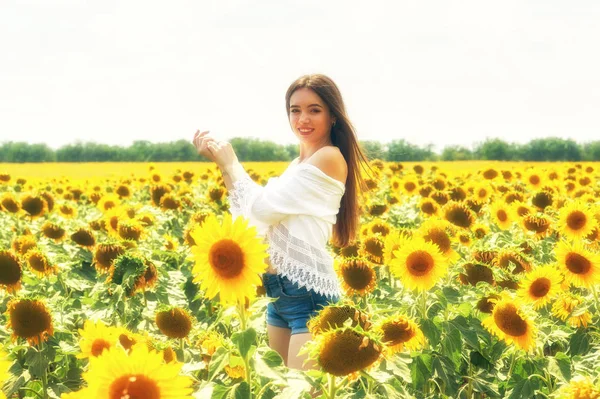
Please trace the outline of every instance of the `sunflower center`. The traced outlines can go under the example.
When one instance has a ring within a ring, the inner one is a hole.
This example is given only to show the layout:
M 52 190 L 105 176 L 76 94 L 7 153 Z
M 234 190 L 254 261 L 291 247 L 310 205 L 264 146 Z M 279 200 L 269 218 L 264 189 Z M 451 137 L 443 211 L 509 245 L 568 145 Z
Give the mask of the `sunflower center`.
M 93 343 L 92 345 L 91 352 L 94 357 L 96 357 L 100 356 L 105 349 L 109 349 L 112 345 L 107 341 L 103 339 L 96 339 Z
M 109 389 L 109 399 L 160 399 L 160 390 L 156 382 L 152 379 L 140 374 L 128 374 L 120 377 L 112 382 Z
M 383 247 L 380 242 L 380 241 L 373 237 L 371 237 L 365 241 L 365 250 L 371 255 L 376 256 L 374 257 L 379 257 L 383 256 Z
M 473 221 L 470 214 L 468 210 L 460 207 L 456 207 L 449 210 L 446 214 L 446 219 L 455 225 L 465 228 L 470 227 Z
M 531 285 L 529 291 L 532 296 L 539 298 L 546 296 L 549 291 L 551 287 L 551 281 L 547 278 L 543 277 L 535 280 Z
M 527 323 L 518 315 L 516 307 L 512 304 L 507 304 L 503 306 L 497 306 L 494 310 L 494 320 L 499 329 L 508 335 L 515 337 L 524 335 L 527 331 Z
M 423 276 L 429 273 L 433 269 L 434 265 L 434 260 L 432 256 L 426 251 L 419 250 L 413 252 L 408 256 L 406 261 L 408 268 L 409 272 L 414 276 Z
M 384 334 L 383 341 L 390 345 L 395 345 L 406 342 L 415 336 L 415 332 L 410 328 L 409 324 L 405 321 L 401 321 L 397 323 L 393 323 L 383 324 L 382 329 Z
M 580 254 L 571 252 L 566 257 L 565 263 L 568 270 L 575 274 L 587 274 L 592 267 L 590 260 Z
M 424 202 L 421 207 L 422 212 L 426 214 L 431 214 L 435 213 L 436 209 L 433 203 L 431 202 Z
M 351 287 L 356 290 L 361 290 L 367 287 L 372 281 L 374 276 L 372 271 L 367 267 L 363 265 L 356 265 L 353 267 L 346 268 L 343 272 L 343 276 L 346 283 Z
M 244 268 L 244 255 L 238 243 L 230 239 L 223 239 L 213 244 L 209 252 L 210 263 L 214 271 L 222 278 L 234 278 L 241 274 Z
M 501 209 L 497 212 L 497 218 L 502 222 L 504 222 L 508 220 L 508 216 L 505 210 Z
M 20 281 L 21 277 L 21 268 L 15 256 L 13 256 L 6 251 L 0 254 L 0 284 L 9 285 L 15 284 Z
M 435 244 L 439 247 L 441 252 L 444 254 L 451 249 L 451 242 L 449 237 L 444 231 L 440 230 L 432 230 L 424 237 L 426 240 Z
M 579 230 L 585 226 L 587 221 L 587 217 L 586 217 L 585 213 L 584 213 L 580 211 L 574 211 L 569 214 L 567 218 L 566 223 L 570 229 L 575 230 Z
M 36 301 L 22 301 L 15 306 L 10 312 L 10 321 L 15 335 L 22 338 L 32 339 L 52 330 L 52 320 L 50 315 L 44 307 Z

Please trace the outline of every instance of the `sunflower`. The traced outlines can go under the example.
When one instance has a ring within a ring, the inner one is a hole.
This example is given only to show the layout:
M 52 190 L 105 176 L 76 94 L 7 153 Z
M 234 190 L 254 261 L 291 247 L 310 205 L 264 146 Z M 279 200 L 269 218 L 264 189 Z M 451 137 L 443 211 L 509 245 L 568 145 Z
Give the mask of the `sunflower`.
M 0 351 L 0 387 L 11 377 L 10 368 L 12 364 L 7 355 L 2 351 Z M 6 399 L 6 397 L 0 389 L 0 399 Z
M 385 237 L 389 234 L 391 230 L 391 226 L 383 220 L 379 219 L 374 219 L 365 225 L 362 229 L 361 234 L 364 236 L 375 234 L 379 234 L 383 237 Z
M 120 348 L 111 348 L 105 351 L 101 357 L 90 357 L 89 371 L 82 375 L 89 386 L 86 388 L 88 397 L 112 399 L 133 398 L 162 399 L 192 399 L 192 381 L 190 377 L 179 375 L 183 364 L 174 362 L 170 363 L 164 362 L 162 353 L 147 349 L 147 345 L 135 345 L 128 354 Z
M 358 257 L 361 250 L 361 245 L 360 241 L 354 241 L 343 247 L 336 247 L 333 243 L 332 245 L 337 255 L 339 255 L 345 258 Z
M 494 283 L 494 278 L 492 270 L 488 266 L 480 264 L 467 263 L 463 266 L 464 268 L 464 273 L 459 274 L 459 279 L 461 283 L 466 285 L 469 284 L 475 286 L 480 282 L 485 282 L 491 285 L 495 284 Z
M 177 196 L 171 193 L 165 193 L 165 194 L 161 196 L 159 204 L 162 210 L 176 210 L 180 208 L 181 206 L 181 202 Z
M 545 265 L 536 268 L 526 274 L 520 282 L 520 288 L 516 294 L 526 302 L 533 303 L 534 308 L 538 309 L 543 307 L 557 295 L 561 290 L 560 285 L 562 281 L 562 276 L 555 266 L 551 265 Z
M 105 212 L 112 208 L 120 205 L 121 204 L 121 200 L 120 200 L 118 195 L 110 193 L 108 194 L 104 194 L 100 199 L 97 204 L 97 207 L 101 210 L 99 211 Z
M 478 300 L 476 304 L 476 308 L 483 313 L 491 314 L 493 309 L 495 305 L 496 300 L 500 298 L 499 296 L 495 294 L 490 294 L 492 295 L 485 296 Z
M 20 289 L 21 289 L 21 279 L 23 275 L 23 269 L 21 263 L 21 261 L 17 255 L 11 251 L 5 250 L 0 251 L 0 286 L 10 293 L 14 293 Z
M 429 219 L 422 224 L 416 233 L 426 241 L 437 245 L 443 256 L 451 263 L 455 262 L 461 257 L 452 247 L 452 243 L 453 241 L 450 235 L 452 228 L 449 222 L 439 219 Z
M 489 207 L 489 211 L 491 219 L 500 229 L 505 230 L 509 229 L 512 223 L 512 222 L 516 220 L 516 214 L 514 208 L 508 204 L 503 201 L 494 201 Z
M 353 306 L 341 304 L 343 305 L 333 305 L 324 307 L 317 315 L 311 318 L 307 324 L 309 331 L 315 336 L 336 328 L 342 327 L 347 324 L 351 325 L 353 327 L 360 325 L 363 330 L 367 330 L 371 325 L 368 315 Z
M 28 265 L 31 269 L 38 277 L 42 277 L 57 273 L 58 269 L 56 266 L 52 265 L 50 261 L 46 255 L 38 249 L 35 249 L 28 252 L 25 257 L 26 261 Z
M 43 216 L 48 210 L 48 205 L 44 199 L 41 195 L 36 195 L 28 194 L 21 199 L 21 208 L 33 219 Z
M 563 240 L 558 243 L 555 248 L 555 253 L 557 261 L 565 277 L 565 280 L 577 287 L 584 287 L 590 289 L 600 281 L 600 254 L 595 253 L 590 251 L 580 242 L 569 243 Z
M 526 351 L 528 351 L 535 346 L 535 338 L 537 334 L 537 329 L 531 319 L 526 315 L 521 307 L 507 294 L 503 291 L 499 299 L 495 300 L 495 304 L 492 311 L 492 315 L 482 321 L 482 325 L 491 333 L 508 344 L 514 343 L 518 347 Z
M 119 184 L 115 190 L 115 192 L 119 197 L 119 199 L 128 198 L 130 198 L 132 194 L 131 195 L 131 190 L 127 184 Z
M 13 331 L 12 337 L 13 341 L 19 337 L 27 340 L 30 345 L 38 345 L 40 341 L 45 341 L 54 333 L 51 315 L 43 302 L 39 300 L 27 298 L 21 299 L 14 298 L 7 304 L 8 320 L 8 325 Z
M 597 222 L 591 210 L 587 204 L 579 201 L 573 201 L 559 210 L 558 225 L 563 236 L 573 240 L 580 240 L 590 234 L 597 226 Z
M 383 263 L 384 245 L 384 239 L 380 235 L 376 234 L 377 235 L 371 235 L 363 240 L 362 244 L 359 250 L 359 255 L 365 258 L 369 261 L 373 263 L 381 265 Z
M 214 215 L 210 215 L 201 226 L 197 226 L 191 233 L 196 245 L 191 248 L 195 263 L 192 271 L 195 282 L 201 282 L 201 287 L 209 298 L 213 298 L 219 293 L 221 302 L 234 304 L 238 302 L 244 302 L 245 298 L 252 299 L 256 294 L 256 286 L 263 284 L 259 275 L 268 268 L 264 261 L 269 255 L 266 251 L 268 245 L 262 243 L 261 239 L 256 236 L 256 227 L 248 227 L 249 220 L 239 216 L 233 223 L 231 214 L 224 213 L 222 226 Z
M 446 204 L 441 211 L 447 221 L 458 227 L 468 229 L 472 226 L 475 221 L 476 216 L 472 210 L 466 205 L 460 202 L 453 201 Z
M 401 249 L 405 245 L 407 241 L 412 235 L 412 231 L 408 230 L 398 229 L 393 231 L 385 237 L 384 243 L 383 264 L 389 265 L 390 261 L 395 258 L 394 251 Z
M 547 217 L 543 216 L 539 216 L 528 214 L 522 217 L 521 222 L 524 230 L 535 233 L 535 237 L 542 238 L 548 236 L 551 232 L 551 221 Z
M 393 254 L 397 257 L 391 261 L 389 267 L 393 274 L 399 277 L 404 285 L 410 289 L 424 290 L 428 290 L 434 286 L 437 282 L 447 271 L 447 260 L 440 251 L 438 246 L 419 237 L 415 237 L 410 240 L 408 244 Z
M 402 189 L 406 194 L 411 195 L 416 194 L 417 190 L 419 186 L 417 180 L 413 178 L 409 177 L 406 177 L 401 184 Z
M 101 321 L 86 320 L 83 329 L 79 329 L 80 338 L 79 345 L 81 349 L 81 353 L 77 355 L 77 358 L 99 357 L 104 351 L 116 346 L 118 342 L 119 332 L 117 328 L 107 326 Z
M 7 212 L 12 213 L 17 213 L 21 210 L 21 206 L 19 202 L 15 199 L 14 195 L 10 193 L 5 193 L 1 199 L 0 200 L 0 205 L 1 205 L 0 209 L 4 208 Z
M 114 206 L 105 212 L 103 218 L 106 229 L 109 235 L 116 237 L 119 235 L 119 223 L 128 220 L 129 218 L 126 208 L 121 206 Z
M 594 384 L 592 379 L 590 377 L 578 375 L 571 379 L 569 383 L 560 387 L 556 392 L 556 399 L 600 399 L 600 388 Z
M 144 334 L 136 333 L 130 331 L 125 328 L 121 327 L 117 327 L 118 342 L 122 348 L 126 351 L 130 351 L 135 345 L 140 344 L 147 345 L 145 346 L 150 347 L 151 338 L 144 331 Z
M 118 226 L 118 230 L 117 230 L 119 237 L 125 240 L 139 241 L 143 237 L 144 233 L 144 229 L 142 225 L 138 221 L 132 220 L 125 220 L 119 222 Z
M 543 182 L 543 180 L 540 174 L 534 169 L 525 174 L 524 178 L 524 182 L 530 186 L 531 188 L 538 189 L 542 186 Z
M 508 248 L 502 248 L 496 255 L 493 261 L 494 265 L 504 269 L 509 269 L 511 265 L 514 265 L 514 269 L 508 270 L 513 274 L 518 274 L 527 271 L 531 271 L 531 266 L 530 262 L 526 257 L 516 250 Z
M 524 217 L 528 215 L 532 215 L 535 214 L 535 210 L 531 207 L 523 202 L 519 200 L 516 200 L 508 204 L 514 205 L 513 206 L 513 208 L 518 216 L 520 217 Z
M 472 227 L 472 231 L 475 238 L 479 240 L 481 240 L 487 235 L 490 233 L 490 229 L 488 224 L 482 223 L 475 223 Z
M 70 219 L 74 219 L 77 215 L 77 208 L 69 204 L 65 203 L 64 203 L 57 207 L 58 208 L 58 212 L 63 218 Z
M 483 182 L 474 184 L 472 187 L 472 194 L 471 199 L 476 202 L 480 204 L 484 204 L 488 202 L 493 194 L 493 190 L 490 184 Z
M 96 243 L 95 237 L 92 231 L 84 228 L 80 228 L 74 233 L 70 237 L 72 241 L 81 246 L 90 249 L 94 247 Z
M 552 314 L 563 321 L 567 321 L 571 326 L 576 327 L 587 326 L 592 320 L 590 313 L 585 305 L 585 300 L 579 295 L 568 292 L 564 292 L 554 301 L 552 308 Z
M 346 258 L 340 261 L 336 260 L 335 269 L 341 281 L 342 287 L 347 295 L 366 295 L 367 293 L 371 293 L 377 284 L 377 276 L 375 271 L 371 265 L 366 260 L 359 258 Z
M 101 273 L 107 272 L 113 265 L 113 263 L 117 257 L 125 253 L 125 249 L 122 244 L 114 243 L 100 243 L 96 248 L 94 255 L 93 263 L 97 271 Z
M 24 255 L 31 249 L 36 248 L 37 244 L 35 238 L 31 235 L 27 234 L 22 236 L 17 237 L 12 241 L 11 246 L 15 252 L 20 255 Z
M 156 313 L 155 320 L 158 327 L 164 335 L 170 338 L 183 338 L 187 337 L 192 328 L 192 319 L 188 312 L 181 308 L 173 307 L 169 309 L 162 311 Z
M 425 338 L 423 333 L 415 321 L 407 316 L 401 315 L 387 317 L 379 322 L 374 329 L 382 332 L 382 341 L 385 347 L 392 353 L 401 352 L 405 348 L 411 351 L 421 349 L 425 343 Z
M 162 196 L 170 192 L 171 191 L 171 187 L 165 184 L 155 184 L 150 187 L 150 193 L 152 204 L 157 207 L 160 207 L 160 201 Z
M 428 216 L 437 215 L 440 209 L 440 206 L 433 200 L 429 198 L 422 198 L 420 201 L 419 205 L 419 209 L 424 215 Z
M 65 238 L 66 233 L 65 229 L 58 225 L 49 221 L 47 221 L 41 226 L 41 230 L 44 236 L 55 241 L 57 243 L 61 241 Z
M 197 344 L 201 349 L 201 350 L 204 355 L 211 356 L 215 353 L 216 349 L 225 345 L 225 338 L 220 334 L 213 330 L 205 331 L 200 337 Z
M 348 326 L 346 327 L 330 330 L 316 336 L 312 344 L 311 357 L 315 358 L 323 371 L 335 376 L 344 376 L 359 372 L 372 366 L 381 358 L 382 352 L 382 345 L 374 334 L 371 334 Z

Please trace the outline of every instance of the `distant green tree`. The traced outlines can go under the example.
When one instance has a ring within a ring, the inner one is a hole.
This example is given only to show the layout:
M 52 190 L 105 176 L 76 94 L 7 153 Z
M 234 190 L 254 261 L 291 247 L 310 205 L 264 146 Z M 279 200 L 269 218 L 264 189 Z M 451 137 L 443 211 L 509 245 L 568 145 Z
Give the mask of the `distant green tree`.
M 600 161 L 600 141 L 595 141 L 591 142 L 587 142 L 582 145 L 582 151 L 583 159 L 587 161 Z
M 576 142 L 570 139 L 564 139 L 553 137 L 545 138 L 535 139 L 522 146 L 520 153 L 521 157 L 520 158 L 526 161 L 578 161 L 582 160 L 582 153 L 581 149 Z
M 462 146 L 455 145 L 453 146 L 449 146 L 444 148 L 441 155 L 441 160 L 446 161 L 454 161 L 473 160 L 473 154 L 470 149 Z
M 383 144 L 377 141 L 360 141 L 359 143 L 364 151 L 368 159 L 377 159 L 384 160 L 386 156 L 386 152 Z
M 510 144 L 498 138 L 488 139 L 485 142 L 476 144 L 474 151 L 474 159 L 483 160 L 492 160 L 507 161 L 516 159 L 517 154 L 516 153 L 517 146 L 513 144 Z
M 394 140 L 387 145 L 388 149 L 387 154 L 386 161 L 396 162 L 403 161 L 421 161 L 436 160 L 437 156 L 432 150 L 433 146 L 432 144 L 425 145 L 425 148 L 421 148 L 413 144 L 409 143 L 406 140 L 403 139 L 399 140 Z

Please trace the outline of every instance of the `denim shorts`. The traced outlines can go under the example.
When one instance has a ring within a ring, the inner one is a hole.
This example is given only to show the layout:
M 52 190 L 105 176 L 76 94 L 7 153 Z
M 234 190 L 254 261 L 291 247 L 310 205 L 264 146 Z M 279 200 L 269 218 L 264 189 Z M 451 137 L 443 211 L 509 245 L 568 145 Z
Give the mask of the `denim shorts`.
M 337 303 L 340 298 L 336 296 L 332 298 L 327 297 L 305 287 L 300 287 L 295 283 L 291 282 L 288 278 L 277 274 L 264 273 L 262 276 L 263 283 L 267 296 L 271 298 L 277 298 L 275 302 L 270 302 L 267 307 L 267 324 L 278 327 L 291 329 L 291 334 L 308 333 L 307 323 L 309 319 L 317 314 L 321 309 L 329 304 Z

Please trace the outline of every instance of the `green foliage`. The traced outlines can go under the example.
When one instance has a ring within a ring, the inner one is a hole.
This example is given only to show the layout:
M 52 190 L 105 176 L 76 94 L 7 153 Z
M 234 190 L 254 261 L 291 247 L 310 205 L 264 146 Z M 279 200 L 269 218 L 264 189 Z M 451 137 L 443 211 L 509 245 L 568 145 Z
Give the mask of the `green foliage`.
M 421 147 L 401 139 L 386 143 L 374 141 L 360 141 L 360 146 L 369 159 L 379 159 L 392 162 L 488 160 L 509 161 L 600 161 L 600 141 L 578 144 L 571 139 L 549 138 L 535 139 L 524 145 L 508 143 L 501 139 L 495 138 L 476 144 L 474 150 L 458 145 L 453 145 L 443 148 L 441 154 L 434 153 L 432 144 Z M 16 163 L 61 162 L 195 162 L 207 160 L 198 155 L 191 142 L 184 140 L 162 143 L 154 143 L 142 140 L 125 147 L 90 142 L 86 143 L 78 142 L 53 150 L 44 144 L 30 144 L 23 142 L 5 142 L 0 145 L 0 162 Z M 237 137 L 229 140 L 240 162 L 251 162 L 290 161 L 299 156 L 299 148 L 297 144 L 280 145 L 273 142 L 250 138 Z

